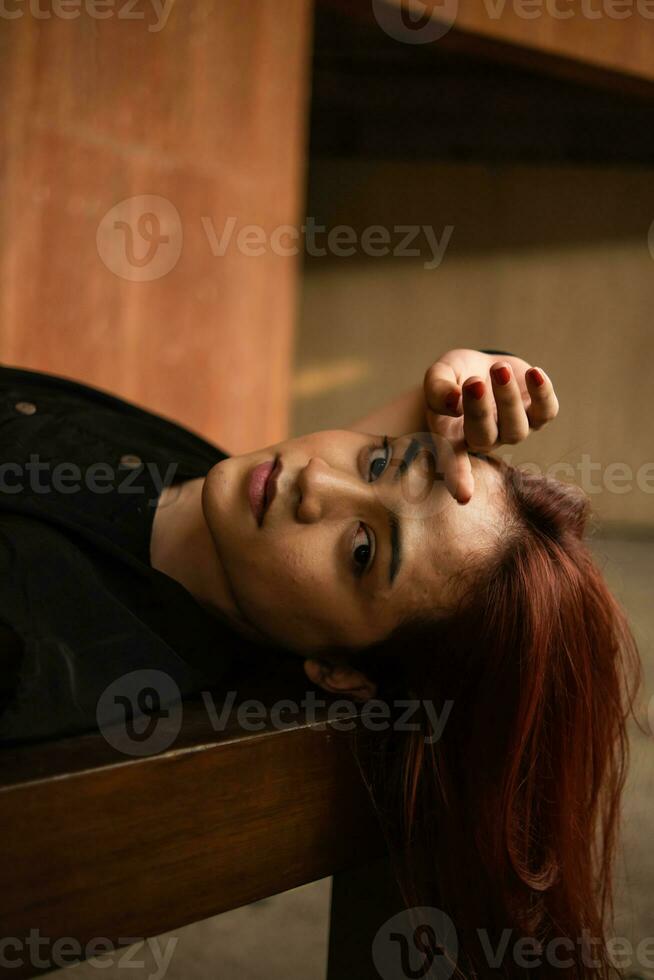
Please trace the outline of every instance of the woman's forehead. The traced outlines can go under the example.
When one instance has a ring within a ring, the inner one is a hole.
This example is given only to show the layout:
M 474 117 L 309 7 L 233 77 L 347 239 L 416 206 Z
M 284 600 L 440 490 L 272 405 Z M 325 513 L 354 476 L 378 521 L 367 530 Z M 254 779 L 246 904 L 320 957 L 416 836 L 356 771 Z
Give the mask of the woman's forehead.
M 433 493 L 440 496 L 432 511 L 413 519 L 409 517 L 403 521 L 407 552 L 411 549 L 412 559 L 409 577 L 413 590 L 425 594 L 431 588 L 437 592 L 448 578 L 459 570 L 476 552 L 483 553 L 495 539 L 502 523 L 504 500 L 501 473 L 483 458 L 473 458 L 474 492 L 469 502 L 463 505 L 458 503 L 442 484 L 436 485 Z

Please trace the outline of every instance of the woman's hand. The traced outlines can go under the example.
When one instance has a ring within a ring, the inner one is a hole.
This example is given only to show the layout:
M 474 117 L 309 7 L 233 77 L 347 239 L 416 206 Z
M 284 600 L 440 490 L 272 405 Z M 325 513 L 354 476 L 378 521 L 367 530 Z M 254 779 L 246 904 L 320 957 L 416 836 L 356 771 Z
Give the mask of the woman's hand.
M 434 439 L 448 490 L 462 504 L 469 501 L 475 488 L 469 452 L 486 452 L 502 444 L 515 444 L 525 439 L 531 429 L 538 429 L 557 416 L 559 404 L 551 381 L 542 369 L 533 367 L 519 357 L 487 354 L 476 350 L 456 349 L 447 352 L 429 367 L 424 375 L 423 386 L 427 423 Z

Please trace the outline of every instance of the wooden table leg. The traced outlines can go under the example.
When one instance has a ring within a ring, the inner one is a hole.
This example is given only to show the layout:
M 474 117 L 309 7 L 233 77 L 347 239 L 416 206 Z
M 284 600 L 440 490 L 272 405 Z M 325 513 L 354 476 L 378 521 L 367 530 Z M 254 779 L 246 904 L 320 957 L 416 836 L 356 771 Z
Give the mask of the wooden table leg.
M 372 956 L 372 944 L 378 930 L 386 921 L 405 907 L 391 870 L 389 857 L 385 856 L 360 866 L 337 873 L 333 876 L 327 980 L 379 980 L 380 974 L 375 967 Z

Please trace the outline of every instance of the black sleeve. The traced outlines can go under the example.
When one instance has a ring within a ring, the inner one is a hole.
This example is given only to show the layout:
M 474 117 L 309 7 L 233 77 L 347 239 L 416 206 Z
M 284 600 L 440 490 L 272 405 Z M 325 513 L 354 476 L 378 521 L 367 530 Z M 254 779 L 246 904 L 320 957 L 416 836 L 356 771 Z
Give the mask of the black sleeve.
M 11 702 L 16 693 L 20 675 L 20 669 L 24 653 L 22 639 L 9 624 L 0 620 L 0 715 Z

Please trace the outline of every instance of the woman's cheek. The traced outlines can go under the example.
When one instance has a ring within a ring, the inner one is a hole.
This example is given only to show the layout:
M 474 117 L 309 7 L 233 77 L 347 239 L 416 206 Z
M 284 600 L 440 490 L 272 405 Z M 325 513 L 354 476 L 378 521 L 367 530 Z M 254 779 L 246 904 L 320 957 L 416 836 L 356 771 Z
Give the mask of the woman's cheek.
M 323 580 L 324 572 L 324 562 L 323 551 L 319 546 L 319 542 L 314 540 L 310 542 L 305 539 L 296 547 L 284 547 L 280 571 L 281 577 L 287 578 L 289 582 L 301 589 L 311 589 L 326 584 Z

